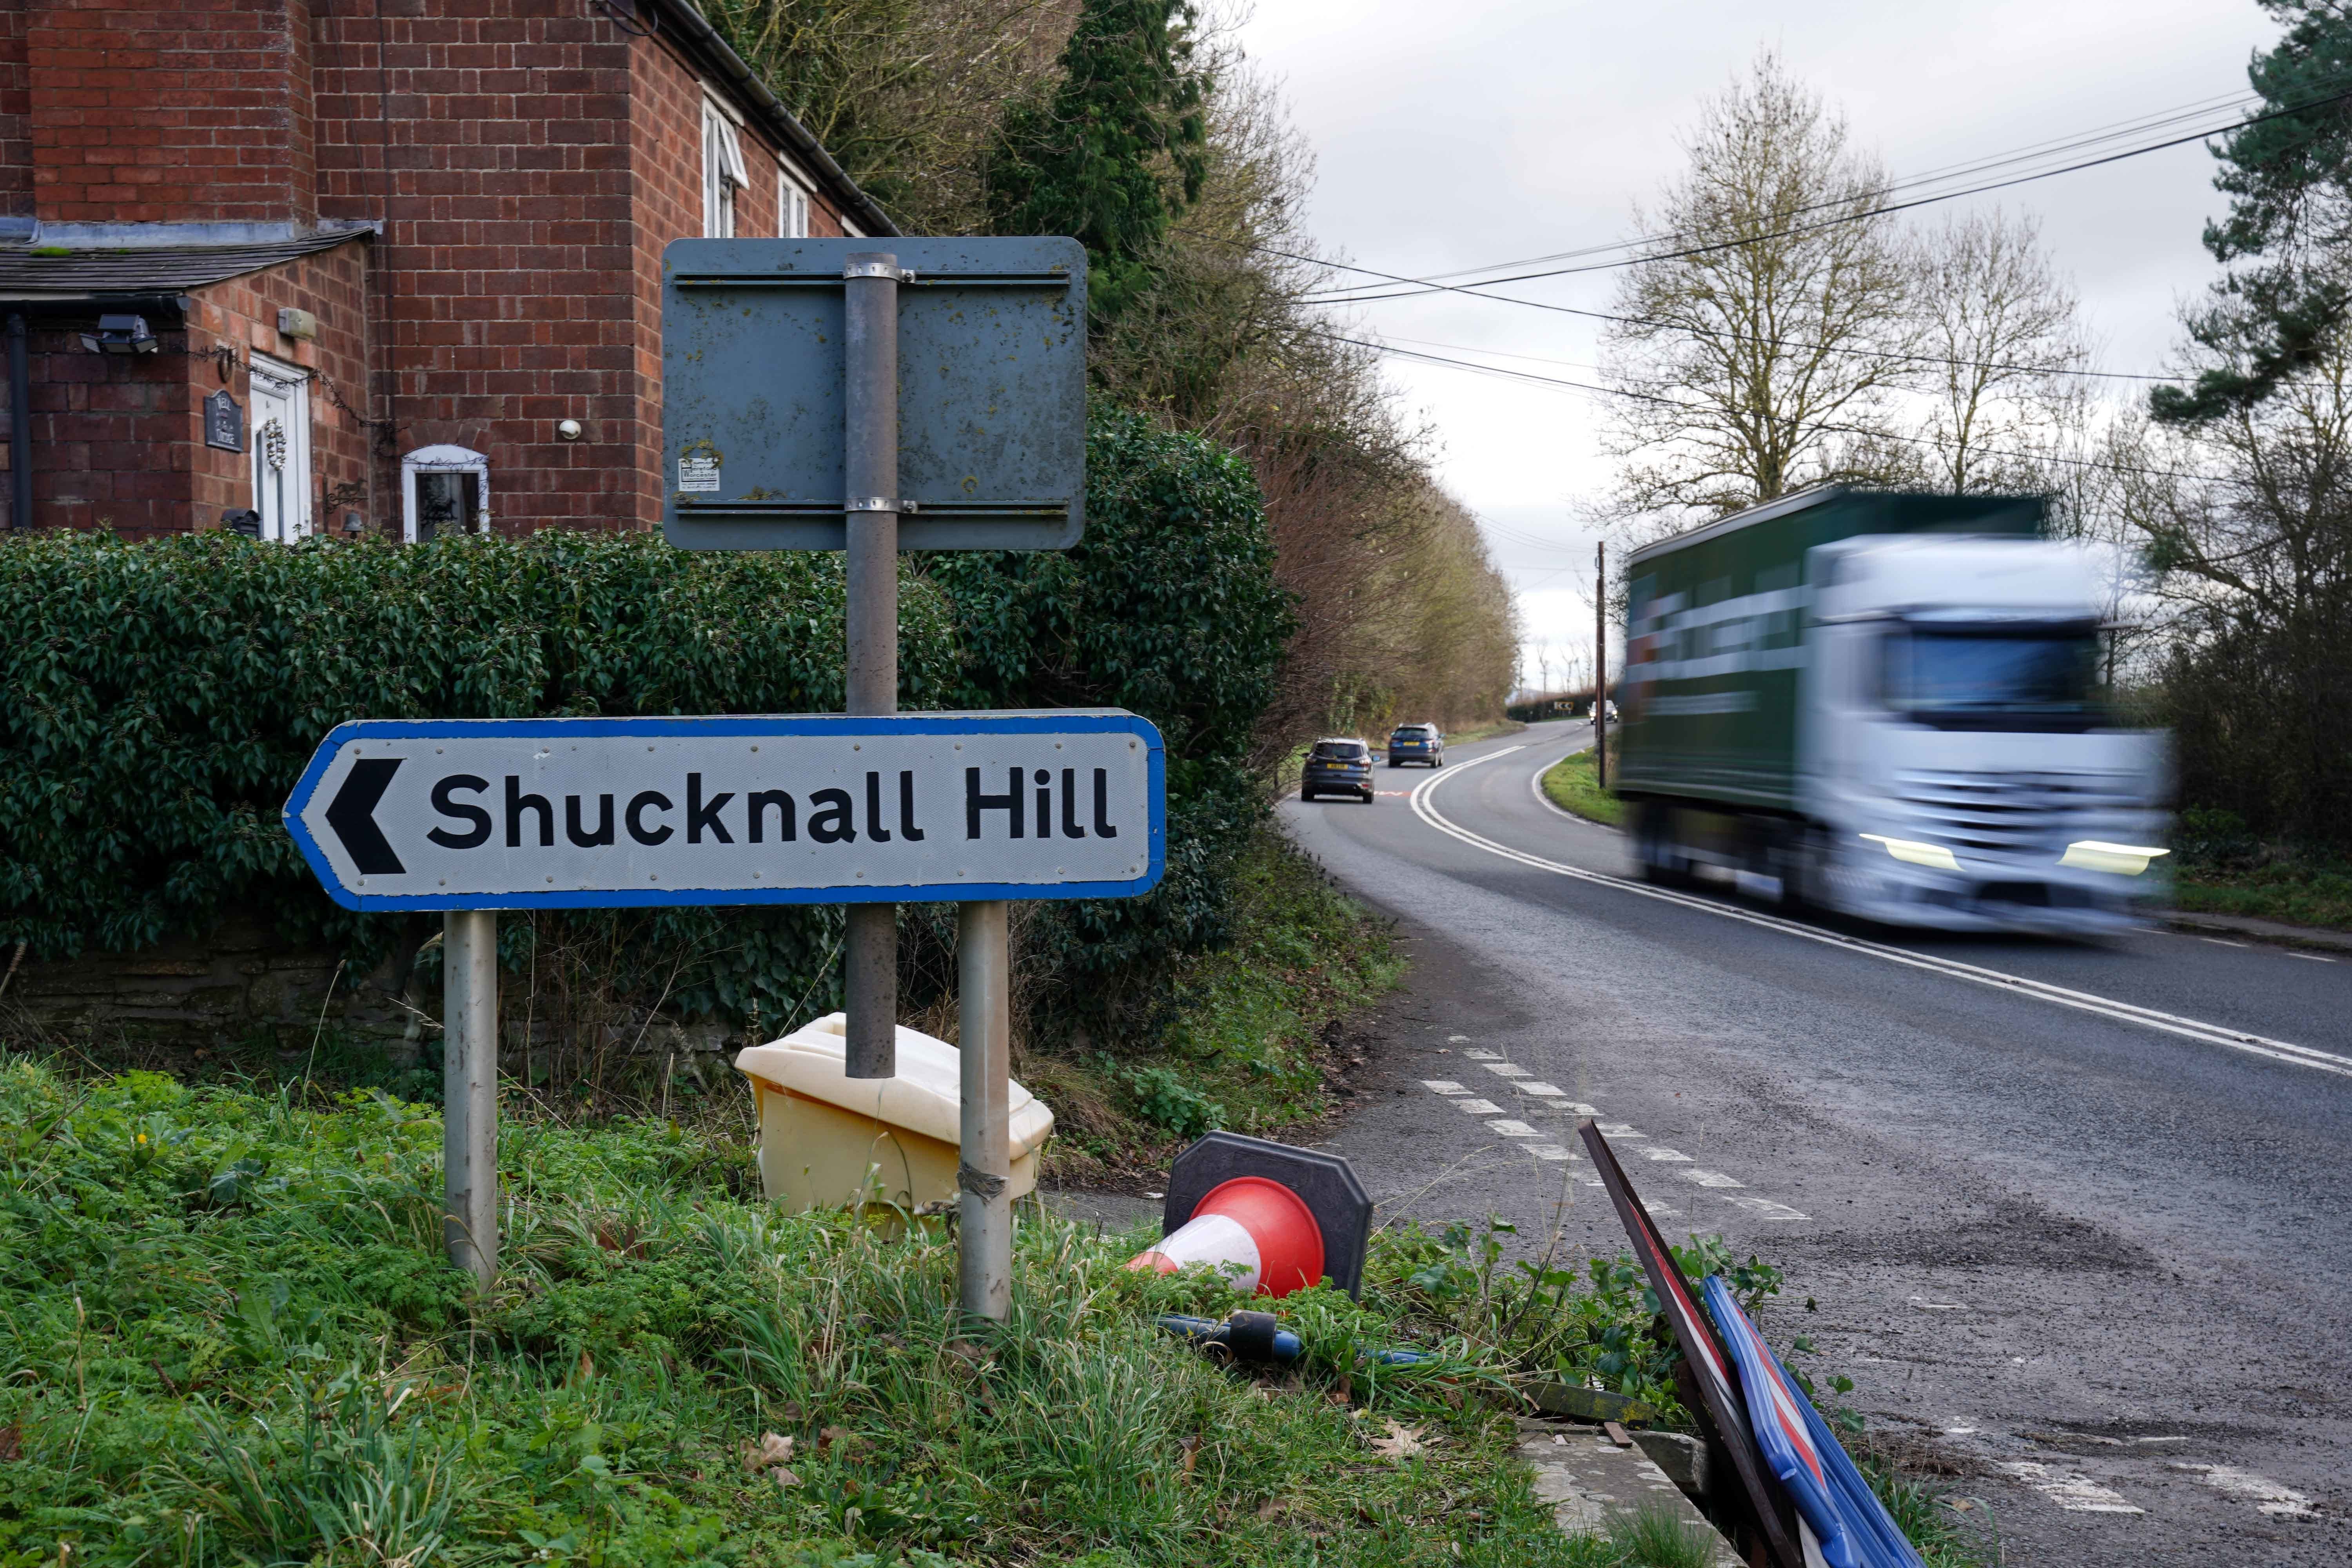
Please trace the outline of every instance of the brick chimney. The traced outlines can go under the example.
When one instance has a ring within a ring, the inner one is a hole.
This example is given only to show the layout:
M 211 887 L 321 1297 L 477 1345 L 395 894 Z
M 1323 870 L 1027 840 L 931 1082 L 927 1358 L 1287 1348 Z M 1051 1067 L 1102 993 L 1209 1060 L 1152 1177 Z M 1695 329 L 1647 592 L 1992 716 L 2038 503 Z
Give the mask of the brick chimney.
M 310 0 L 17 0 L 24 5 L 25 112 L 36 211 L 46 226 L 154 223 L 253 226 L 254 231 L 307 229 L 316 222 Z M 5 132 L 5 72 L 0 72 L 0 136 Z

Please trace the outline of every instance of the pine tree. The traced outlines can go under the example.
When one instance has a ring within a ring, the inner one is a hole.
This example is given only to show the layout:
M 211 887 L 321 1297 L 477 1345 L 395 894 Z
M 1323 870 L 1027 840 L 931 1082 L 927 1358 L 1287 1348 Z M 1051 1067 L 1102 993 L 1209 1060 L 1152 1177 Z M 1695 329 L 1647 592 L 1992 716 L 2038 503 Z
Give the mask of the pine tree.
M 988 173 L 989 202 L 993 226 L 998 233 L 1066 235 L 1078 238 L 1088 250 L 1090 313 L 1097 329 L 1115 318 L 1151 275 L 1151 257 L 1186 205 L 1198 198 L 1208 162 L 1205 107 L 1210 82 L 1192 59 L 1192 0 L 1087 0 L 1062 58 L 1060 79 L 1048 96 L 1009 111 Z
M 2263 403 L 2284 383 L 2324 363 L 2352 314 L 2352 6 L 2340 0 L 2260 0 L 2287 28 L 2278 44 L 2250 65 L 2249 80 L 2263 100 L 2259 115 L 2278 115 L 2230 134 L 2216 153 L 2226 166 L 2214 184 L 2232 198 L 2228 220 L 2208 225 L 2203 242 L 2218 261 L 2243 265 L 2217 286 L 2210 304 L 2189 321 L 2190 337 L 2219 362 L 2205 367 L 2190 388 L 2158 387 L 2150 398 L 2151 414 L 2168 424 L 2199 424 Z

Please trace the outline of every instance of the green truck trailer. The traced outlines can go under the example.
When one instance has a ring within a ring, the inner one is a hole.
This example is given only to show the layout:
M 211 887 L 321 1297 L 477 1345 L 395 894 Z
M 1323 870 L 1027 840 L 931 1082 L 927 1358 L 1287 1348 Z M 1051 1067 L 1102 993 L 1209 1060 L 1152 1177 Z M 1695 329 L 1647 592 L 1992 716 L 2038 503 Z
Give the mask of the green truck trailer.
M 1957 929 L 2111 930 L 2128 921 L 2133 902 L 2162 889 L 2162 738 L 2117 726 L 2098 682 L 2107 595 L 2077 550 L 2047 540 L 2039 498 L 1932 496 L 1825 487 L 1759 506 L 1633 552 L 1615 784 L 1630 803 L 1633 849 L 1645 875 L 1667 881 L 1716 875 L 1769 900 L 1803 901 L 1889 922 Z

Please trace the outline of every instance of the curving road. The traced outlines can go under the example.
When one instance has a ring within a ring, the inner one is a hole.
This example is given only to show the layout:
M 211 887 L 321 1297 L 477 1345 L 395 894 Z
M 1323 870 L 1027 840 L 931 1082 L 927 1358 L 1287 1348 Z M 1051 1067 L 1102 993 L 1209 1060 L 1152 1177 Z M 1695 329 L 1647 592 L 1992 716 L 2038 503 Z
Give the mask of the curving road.
M 1721 895 L 1639 886 L 1617 833 L 1559 813 L 1533 787 L 1539 771 L 1591 740 L 1586 725 L 1551 724 L 1453 752 L 1443 773 L 1380 769 L 1377 804 L 1286 805 L 1293 836 L 1358 894 L 1397 916 L 1416 968 L 1366 1052 L 1385 1081 L 1334 1137 L 1391 1215 L 1507 1218 L 1527 1247 L 1623 1246 L 1570 1130 L 1582 1107 L 1598 1114 L 1668 1232 L 1717 1232 L 1785 1267 L 1789 1281 L 1768 1331 L 1810 1336 L 1885 1445 L 1958 1470 L 1958 1489 L 1992 1504 L 2012 1564 L 2352 1563 L 2352 1310 L 2344 1298 L 2352 1255 L 2352 963 L 2152 929 L 2108 944 L 1918 937 L 1783 919 Z

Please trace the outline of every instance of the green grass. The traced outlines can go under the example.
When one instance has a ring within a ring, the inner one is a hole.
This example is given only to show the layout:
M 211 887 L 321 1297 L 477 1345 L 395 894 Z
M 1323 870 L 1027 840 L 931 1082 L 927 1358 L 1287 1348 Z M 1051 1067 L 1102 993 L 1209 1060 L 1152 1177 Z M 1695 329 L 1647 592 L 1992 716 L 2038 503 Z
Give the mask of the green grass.
M 2253 917 L 2323 928 L 2352 929 L 2352 867 L 2288 860 L 2261 867 L 2237 868 L 2189 862 L 2180 868 L 2174 880 L 2174 904 L 2182 911 Z
M 1334 886 L 1312 861 L 1271 829 L 1255 845 L 1234 873 L 1234 938 L 1225 947 L 1182 963 L 1167 982 L 1164 1020 L 1150 1052 L 1119 1056 L 1083 1050 L 1026 1056 L 1019 1065 L 1024 1083 L 1066 1113 L 1053 1161 L 1065 1180 L 1088 1175 L 1090 1161 L 1114 1166 L 1163 1163 L 1166 1152 L 1213 1127 L 1267 1135 L 1324 1115 L 1335 1103 L 1327 1085 L 1349 1064 L 1339 1058 L 1333 1027 L 1395 987 L 1405 973 L 1386 921 Z
M 1151 1326 L 1158 1310 L 1224 1310 L 1232 1299 L 1216 1281 L 1125 1274 L 1137 1237 L 1105 1239 L 1032 1212 L 1020 1226 L 1013 1321 L 977 1334 L 957 1316 L 953 1240 L 921 1229 L 903 1240 L 835 1216 L 785 1216 L 740 1198 L 751 1167 L 741 1144 L 638 1122 L 590 1130 L 509 1123 L 500 1146 L 508 1204 L 501 1286 L 476 1310 L 438 1254 L 438 1119 L 376 1094 L 326 1108 L 142 1074 L 80 1083 L 19 1058 L 0 1068 L 0 1426 L 19 1452 L 0 1465 L 0 1563 L 133 1564 L 534 1563 L 806 1564 L 955 1560 L 1055 1563 L 1607 1564 L 1605 1543 L 1560 1539 L 1510 1458 L 1511 1422 L 1475 1392 L 1510 1371 L 1497 1350 L 1446 1331 L 1433 1298 L 1403 1279 L 1419 1254 L 1388 1246 L 1375 1307 L 1318 1291 L 1287 1309 L 1315 1352 L 1303 1376 L 1225 1373 Z M 1431 1367 L 1375 1376 L 1357 1352 L 1412 1339 L 1440 1352 Z M 745 1468 L 743 1449 L 770 1432 L 792 1440 L 789 1485 Z M 1421 1442 L 1413 1458 L 1383 1455 L 1391 1420 Z
M 1597 784 L 1594 752 L 1589 748 L 1568 756 L 1542 774 L 1542 786 L 1548 798 L 1562 808 L 1597 822 L 1613 826 L 1621 825 L 1624 806 L 1613 792 L 1604 791 Z

